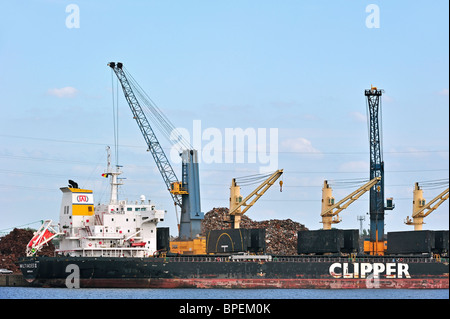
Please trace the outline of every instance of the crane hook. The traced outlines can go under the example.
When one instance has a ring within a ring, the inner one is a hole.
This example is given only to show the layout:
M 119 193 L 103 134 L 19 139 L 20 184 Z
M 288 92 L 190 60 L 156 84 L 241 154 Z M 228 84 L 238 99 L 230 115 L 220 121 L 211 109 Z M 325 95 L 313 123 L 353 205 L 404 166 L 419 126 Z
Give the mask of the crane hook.
M 282 188 L 283 182 L 281 179 L 279 182 L 280 188 L 280 192 L 282 192 Z

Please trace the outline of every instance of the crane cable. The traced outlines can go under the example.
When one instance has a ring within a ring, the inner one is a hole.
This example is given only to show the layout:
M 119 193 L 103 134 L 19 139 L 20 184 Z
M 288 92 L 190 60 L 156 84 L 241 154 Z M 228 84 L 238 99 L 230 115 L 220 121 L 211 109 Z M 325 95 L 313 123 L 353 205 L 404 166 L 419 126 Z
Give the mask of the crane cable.
M 260 183 L 265 180 L 272 175 L 273 175 L 273 171 L 272 173 L 264 174 L 259 174 L 249 175 L 241 177 L 235 178 L 236 182 L 239 183 L 240 186 L 246 186 L 253 185 L 259 183 Z
M 119 165 L 118 157 L 119 149 L 118 151 L 119 144 L 118 140 L 119 130 L 119 123 L 118 98 L 119 90 L 117 77 L 116 80 L 116 97 L 115 99 L 114 84 L 114 72 L 111 68 L 111 85 L 112 97 L 113 111 L 112 109 L 113 115 L 113 123 L 114 137 L 114 141 L 115 159 L 116 165 Z
M 419 184 L 421 189 L 431 190 L 432 189 L 437 189 L 442 188 L 449 185 L 449 180 L 448 178 L 446 179 L 441 179 L 431 180 L 421 181 L 417 183 Z
M 186 149 L 193 149 L 192 145 L 186 140 L 170 121 L 167 117 L 156 104 L 147 94 L 129 72 L 124 67 L 123 69 L 126 75 L 133 90 L 139 98 L 145 108 L 146 113 L 149 117 L 153 119 L 153 123 L 157 126 L 159 130 L 167 140 L 173 144 L 178 143 Z M 174 136 L 176 140 L 174 143 Z
M 25 224 L 17 226 L 6 228 L 4 229 L 0 229 L 0 233 L 3 233 L 11 229 L 17 228 L 21 228 L 21 227 L 30 225 L 35 224 L 39 222 L 41 223 L 41 226 L 44 222 L 44 220 L 39 220 Z
M 359 178 L 361 179 L 337 179 L 329 180 L 327 181 L 329 185 L 336 189 L 343 189 L 359 187 L 365 184 L 370 180 L 368 179 L 363 179 Z

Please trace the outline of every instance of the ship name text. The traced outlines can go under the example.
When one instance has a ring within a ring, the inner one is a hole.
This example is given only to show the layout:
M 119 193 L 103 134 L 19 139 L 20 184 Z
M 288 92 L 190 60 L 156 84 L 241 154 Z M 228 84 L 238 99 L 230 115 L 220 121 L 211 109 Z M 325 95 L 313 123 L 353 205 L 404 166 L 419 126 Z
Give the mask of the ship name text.
M 335 278 L 345 278 L 343 279 L 352 278 L 366 278 L 372 274 L 374 279 L 380 278 L 381 275 L 386 278 L 394 279 L 397 278 L 411 278 L 409 272 L 409 265 L 405 263 L 333 263 L 329 268 L 329 274 Z

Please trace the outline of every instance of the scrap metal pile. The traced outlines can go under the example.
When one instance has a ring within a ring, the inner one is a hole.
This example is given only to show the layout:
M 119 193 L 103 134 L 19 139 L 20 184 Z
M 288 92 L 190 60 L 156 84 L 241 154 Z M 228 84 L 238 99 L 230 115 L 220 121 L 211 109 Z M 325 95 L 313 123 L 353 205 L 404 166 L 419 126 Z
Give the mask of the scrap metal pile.
M 241 219 L 240 228 L 262 228 L 266 229 L 266 251 L 268 254 L 283 255 L 292 255 L 297 254 L 297 232 L 303 230 L 308 230 L 305 225 L 295 222 L 290 219 L 282 220 L 275 219 L 260 221 L 254 221 L 244 214 Z M 206 213 L 201 225 L 202 235 L 206 235 L 207 232 L 211 230 L 230 229 L 231 225 L 228 214 L 228 208 L 213 208 L 212 210 Z
M 20 257 L 24 257 L 26 254 L 26 247 L 29 242 L 33 236 L 33 230 L 20 229 L 16 228 L 5 236 L 0 238 L 0 268 L 3 268 L 11 270 L 15 273 L 20 273 L 19 267 L 14 263 L 17 262 Z M 41 256 L 53 256 L 55 250 L 54 245 L 50 242 L 49 244 L 43 247 L 39 254 Z

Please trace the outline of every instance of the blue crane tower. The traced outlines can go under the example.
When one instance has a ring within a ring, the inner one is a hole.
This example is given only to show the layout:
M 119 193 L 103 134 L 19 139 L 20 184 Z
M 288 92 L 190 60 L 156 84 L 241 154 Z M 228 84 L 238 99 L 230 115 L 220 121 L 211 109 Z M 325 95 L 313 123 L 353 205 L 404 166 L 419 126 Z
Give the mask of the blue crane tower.
M 179 238 L 182 240 L 190 240 L 195 238 L 201 233 L 201 224 L 204 214 L 201 210 L 199 178 L 199 171 L 197 155 L 197 150 L 193 149 L 183 149 L 181 153 L 182 161 L 182 181 L 179 181 L 145 114 L 145 113 L 139 101 L 151 108 L 151 113 L 158 126 L 169 130 L 173 127 L 167 119 L 145 94 L 135 80 L 128 73 L 128 77 L 123 68 L 123 64 L 119 62 L 110 62 L 108 65 L 115 73 L 120 82 L 126 99 L 136 121 L 159 170 L 168 190 L 171 195 L 175 205 L 181 207 L 181 217 L 179 223 Z
M 366 89 L 365 94 L 367 101 L 368 120 L 369 132 L 370 158 L 370 179 L 377 177 L 381 179 L 370 189 L 369 193 L 370 207 L 369 205 L 370 225 L 370 239 L 371 247 L 368 251 L 372 254 L 384 254 L 384 220 L 385 210 L 392 210 L 394 206 L 392 198 L 388 198 L 386 207 L 384 201 L 384 166 L 382 146 L 382 132 L 380 123 L 381 119 L 381 98 L 383 91 L 372 86 L 371 89 Z

